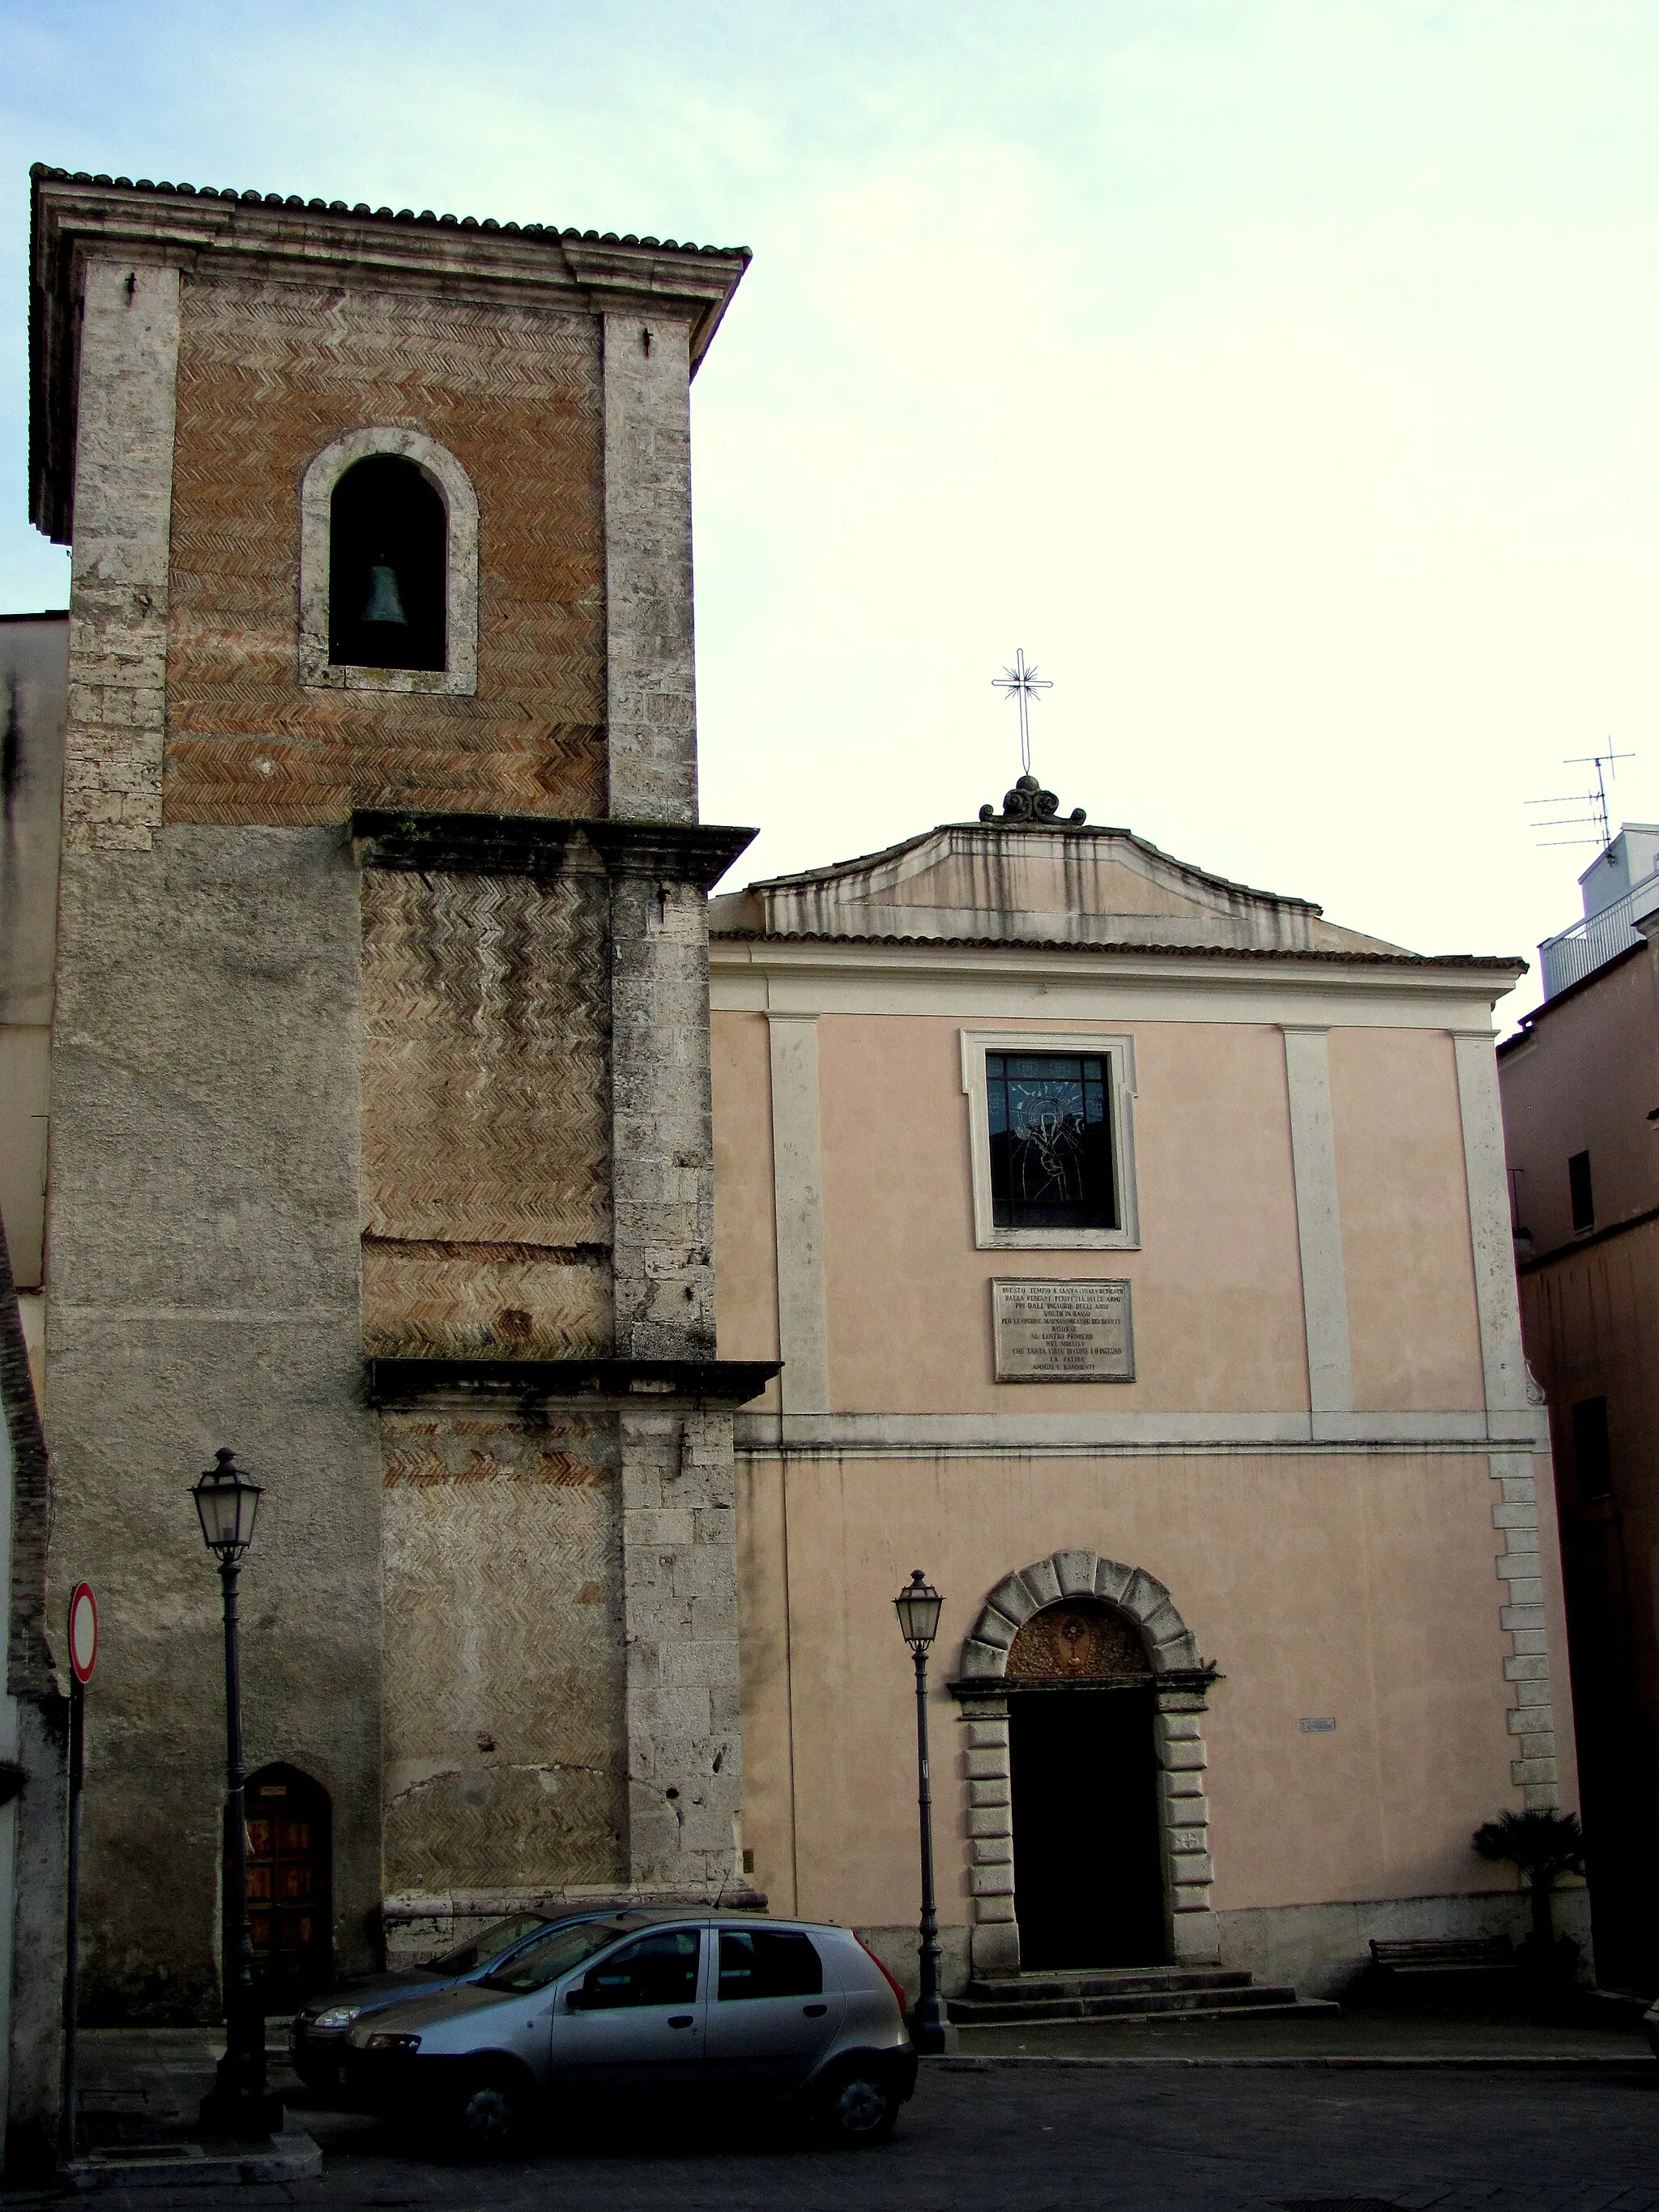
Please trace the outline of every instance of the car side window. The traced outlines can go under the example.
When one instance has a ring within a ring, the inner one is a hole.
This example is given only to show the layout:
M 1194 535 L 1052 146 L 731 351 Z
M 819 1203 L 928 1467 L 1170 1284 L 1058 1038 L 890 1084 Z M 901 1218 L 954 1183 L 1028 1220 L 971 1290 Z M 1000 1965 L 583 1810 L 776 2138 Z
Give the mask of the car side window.
M 691 2001 L 696 1996 L 702 1931 L 693 1929 L 657 1931 L 638 1939 L 590 1970 L 582 1984 L 583 2008 L 592 2009 L 665 2005 Z
M 723 1929 L 720 1933 L 718 1996 L 720 2001 L 819 1995 L 823 1988 L 822 1960 L 809 1937 L 797 1930 Z

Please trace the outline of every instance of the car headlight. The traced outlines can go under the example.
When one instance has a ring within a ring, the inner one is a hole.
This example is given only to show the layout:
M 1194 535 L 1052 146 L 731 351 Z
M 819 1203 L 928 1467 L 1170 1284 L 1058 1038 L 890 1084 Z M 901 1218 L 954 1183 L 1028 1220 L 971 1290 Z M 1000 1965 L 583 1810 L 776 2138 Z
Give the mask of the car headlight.
M 417 2051 L 422 2039 L 418 2034 L 378 2032 L 367 2036 L 365 2048 L 379 2051 L 408 2053 Z
M 362 2008 L 357 2005 L 336 2005 L 325 2008 L 310 2018 L 306 2024 L 313 2029 L 337 2030 L 348 2028 L 357 2017 Z

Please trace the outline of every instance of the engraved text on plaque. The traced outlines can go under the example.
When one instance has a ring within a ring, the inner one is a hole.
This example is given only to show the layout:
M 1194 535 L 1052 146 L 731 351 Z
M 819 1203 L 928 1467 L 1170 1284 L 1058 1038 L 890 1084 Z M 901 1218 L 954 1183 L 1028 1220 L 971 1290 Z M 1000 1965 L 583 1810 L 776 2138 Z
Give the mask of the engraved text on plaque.
M 1130 1288 L 1128 1280 L 1075 1278 L 1061 1279 L 1000 1279 L 992 1281 L 996 1380 L 1000 1382 L 1133 1381 L 1134 1373 Z

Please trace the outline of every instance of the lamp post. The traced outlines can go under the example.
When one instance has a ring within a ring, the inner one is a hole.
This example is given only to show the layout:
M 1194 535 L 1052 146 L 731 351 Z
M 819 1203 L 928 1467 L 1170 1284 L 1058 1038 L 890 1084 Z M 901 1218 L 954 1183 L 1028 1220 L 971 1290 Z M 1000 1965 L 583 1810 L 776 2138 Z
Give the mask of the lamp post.
M 222 1960 L 227 2048 L 217 2067 L 215 2087 L 202 2102 L 201 2126 L 246 2141 L 266 2137 L 283 2125 L 283 2106 L 267 2089 L 263 2005 L 253 1982 L 252 1940 L 246 1899 L 246 1839 L 238 1634 L 238 1582 L 242 1554 L 251 1540 L 262 1488 L 236 1468 L 231 1449 L 220 1449 L 213 1467 L 191 1487 L 205 1542 L 218 1558 L 222 1594 L 226 1703 L 226 1794 L 224 1805 Z
M 912 1653 L 915 1678 L 921 1895 L 920 1932 L 920 1990 L 911 2023 L 912 2040 L 918 2051 L 934 2055 L 956 2048 L 957 2035 L 940 1992 L 940 1949 L 934 1896 L 927 1698 L 927 1652 L 937 1632 L 943 1601 L 918 1569 L 913 1571 L 910 1583 L 894 1601 L 901 1631 Z

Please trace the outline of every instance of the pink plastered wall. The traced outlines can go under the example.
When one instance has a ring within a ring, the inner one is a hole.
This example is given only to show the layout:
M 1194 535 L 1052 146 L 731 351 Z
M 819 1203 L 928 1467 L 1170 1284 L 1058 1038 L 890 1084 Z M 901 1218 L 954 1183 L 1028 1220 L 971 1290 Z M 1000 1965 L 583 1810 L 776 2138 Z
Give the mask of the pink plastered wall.
M 988 1589 L 1054 1548 L 1085 1546 L 1145 1568 L 1168 1584 L 1205 1657 L 1220 1668 L 1205 1719 L 1218 1909 L 1484 1891 L 1492 1875 L 1468 1849 L 1474 1827 L 1513 1802 L 1489 1478 L 1484 1459 L 1405 1455 L 1286 1461 L 1252 1457 L 794 1462 L 785 1481 L 775 1462 L 755 1462 L 741 1480 L 746 1839 L 774 1908 L 863 1923 L 902 1923 L 914 1911 L 915 1855 L 910 1673 L 891 1618 L 891 1592 L 922 1562 L 948 1600 L 934 1666 L 935 1800 L 942 1917 L 969 1917 L 957 1705 L 943 1689 Z M 1304 1734 L 1303 1717 L 1334 1718 L 1334 1731 Z
M 1459 1102 L 1452 1038 L 1443 1031 L 1350 1028 L 1332 1030 L 1327 1042 L 1356 1408 L 1382 1410 L 1476 1410 L 1484 1395 Z

